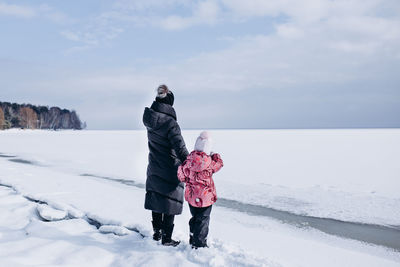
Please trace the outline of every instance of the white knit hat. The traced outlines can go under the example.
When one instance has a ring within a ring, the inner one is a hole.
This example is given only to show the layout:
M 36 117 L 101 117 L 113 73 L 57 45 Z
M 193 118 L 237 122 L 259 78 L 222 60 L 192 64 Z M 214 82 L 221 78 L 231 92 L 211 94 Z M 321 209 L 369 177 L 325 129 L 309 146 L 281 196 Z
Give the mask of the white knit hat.
M 197 151 L 206 152 L 204 153 L 209 154 L 211 153 L 212 145 L 212 140 L 209 133 L 207 131 L 203 131 L 197 139 L 195 144 L 195 148 L 193 148 Z

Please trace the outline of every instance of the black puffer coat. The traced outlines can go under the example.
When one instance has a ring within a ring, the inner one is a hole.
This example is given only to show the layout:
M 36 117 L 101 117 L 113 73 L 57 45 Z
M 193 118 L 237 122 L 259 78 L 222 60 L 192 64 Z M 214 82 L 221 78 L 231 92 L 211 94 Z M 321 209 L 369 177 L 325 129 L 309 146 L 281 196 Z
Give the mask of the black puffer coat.
M 188 154 L 181 132 L 180 128 L 176 120 L 176 114 L 174 108 L 170 105 L 154 101 L 151 108 L 145 108 L 143 118 L 143 122 L 147 129 L 149 150 L 149 162 L 147 170 L 145 208 L 157 212 L 172 215 L 182 214 L 184 187 L 177 177 L 177 171 L 178 167 L 186 158 Z

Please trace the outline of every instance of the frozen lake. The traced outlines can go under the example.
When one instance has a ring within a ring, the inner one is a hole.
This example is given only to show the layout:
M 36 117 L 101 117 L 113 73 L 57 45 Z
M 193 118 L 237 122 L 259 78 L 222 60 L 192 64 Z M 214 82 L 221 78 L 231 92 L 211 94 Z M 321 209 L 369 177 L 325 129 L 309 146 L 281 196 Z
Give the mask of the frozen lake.
M 215 151 L 221 153 L 226 166 L 215 178 L 219 199 L 213 212 L 210 232 L 211 246 L 208 265 L 215 265 L 211 259 L 223 249 L 227 250 L 233 244 L 253 254 L 244 253 L 248 265 L 259 256 L 264 266 L 338 266 L 338 261 L 329 263 L 330 257 L 343 257 L 342 266 L 355 266 L 360 263 L 366 266 L 398 266 L 400 261 L 400 226 L 399 168 L 397 162 L 400 157 L 400 131 L 396 129 L 361 130 L 225 130 L 211 131 L 214 139 Z M 147 144 L 145 131 L 65 131 L 61 132 L 12 130 L 0 132 L 0 165 L 3 171 L 0 175 L 0 182 L 14 189 L 26 199 L 40 201 L 74 215 L 69 218 L 88 218 L 99 223 L 98 227 L 111 224 L 115 227 L 124 227 L 123 232 L 135 229 L 146 236 L 150 228 L 148 212 L 143 209 L 143 188 L 147 163 Z M 177 236 L 186 240 L 188 213 L 186 208 L 183 215 L 177 217 Z M 183 131 L 189 151 L 199 131 Z M 225 263 L 247 265 L 227 253 L 231 256 Z M 303 255 L 313 254 L 314 250 L 320 251 L 320 255 L 308 260 Z M 280 252 L 278 246 L 287 246 L 287 254 Z M 227 231 L 240 231 L 241 234 L 229 235 Z M 189 257 L 185 249 L 182 257 Z M 226 226 L 227 219 L 233 222 Z M 304 254 L 298 254 L 297 248 Z M 195 265 L 203 263 L 194 261 Z

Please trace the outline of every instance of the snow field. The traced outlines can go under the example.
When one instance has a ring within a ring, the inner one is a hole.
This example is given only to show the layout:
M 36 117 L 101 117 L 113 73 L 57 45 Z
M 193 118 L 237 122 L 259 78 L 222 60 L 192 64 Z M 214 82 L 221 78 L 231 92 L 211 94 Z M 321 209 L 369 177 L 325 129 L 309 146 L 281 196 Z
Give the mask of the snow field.
M 255 216 L 215 206 L 211 215 L 209 249 L 192 250 L 188 244 L 188 222 L 190 215 L 186 202 L 182 216 L 176 216 L 174 237 L 183 241 L 177 248 L 166 248 L 151 240 L 151 213 L 143 209 L 144 189 L 115 181 L 89 176 L 94 175 L 144 183 L 147 160 L 146 136 L 144 131 L 88 131 L 76 132 L 20 131 L 12 130 L 0 133 L 0 184 L 9 186 L 0 186 L 0 266 L 155 266 L 368 266 L 400 267 L 400 253 L 386 248 L 329 235 L 307 228 L 299 228 L 265 217 Z M 219 197 L 266 206 L 295 213 L 358 222 L 400 226 L 400 198 L 398 194 L 400 166 L 396 162 L 400 155 L 400 130 L 389 130 L 332 130 L 212 131 L 216 151 L 222 154 L 226 166 L 214 177 Z M 189 149 L 200 131 L 183 131 Z

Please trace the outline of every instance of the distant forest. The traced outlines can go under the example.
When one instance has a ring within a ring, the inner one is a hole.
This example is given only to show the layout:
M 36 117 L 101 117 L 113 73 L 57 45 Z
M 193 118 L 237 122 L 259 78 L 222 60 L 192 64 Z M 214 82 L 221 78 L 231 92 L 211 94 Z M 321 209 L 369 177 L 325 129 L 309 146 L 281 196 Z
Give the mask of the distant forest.
M 25 129 L 51 129 L 55 130 L 62 129 L 73 129 L 80 130 L 86 127 L 86 123 L 81 122 L 76 112 L 65 109 L 61 109 L 58 107 L 38 106 L 27 104 L 20 104 L 5 102 L 0 102 L 0 129 L 20 128 Z

